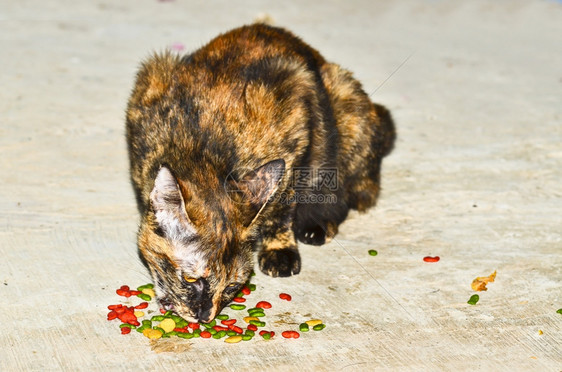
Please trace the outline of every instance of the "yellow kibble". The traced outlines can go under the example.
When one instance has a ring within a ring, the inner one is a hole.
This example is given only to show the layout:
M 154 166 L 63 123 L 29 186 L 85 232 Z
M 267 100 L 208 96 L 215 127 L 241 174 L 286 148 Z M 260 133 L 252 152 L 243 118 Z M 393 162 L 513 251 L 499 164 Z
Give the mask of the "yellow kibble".
M 146 328 L 148 329 L 143 330 L 143 335 L 148 338 L 151 339 L 157 339 L 161 338 L 162 334 L 162 332 L 158 330 L 150 328 Z
M 540 329 L 538 332 L 539 335 L 542 335 L 543 333 L 542 329 L 541 331 Z
M 148 295 L 153 298 L 155 297 L 155 293 L 153 289 L 149 288 L 144 288 L 141 292 L 147 295 Z
M 176 324 L 174 320 L 169 318 L 166 318 L 160 322 L 159 327 L 163 329 L 166 333 L 173 331 L 176 326 Z
M 260 321 L 260 319 L 256 317 L 248 316 L 243 318 L 244 322 L 245 322 L 249 324 L 252 320 L 256 321 Z
M 312 319 L 305 322 L 305 323 L 309 325 L 309 327 L 314 327 L 315 325 L 322 324 L 322 320 L 316 319 Z
M 138 318 L 142 317 L 146 314 L 144 312 L 140 311 L 134 311 L 134 315 Z
M 231 336 L 225 339 L 225 342 L 230 343 L 237 343 L 241 341 L 242 340 L 242 336 L 238 335 L 236 336 Z

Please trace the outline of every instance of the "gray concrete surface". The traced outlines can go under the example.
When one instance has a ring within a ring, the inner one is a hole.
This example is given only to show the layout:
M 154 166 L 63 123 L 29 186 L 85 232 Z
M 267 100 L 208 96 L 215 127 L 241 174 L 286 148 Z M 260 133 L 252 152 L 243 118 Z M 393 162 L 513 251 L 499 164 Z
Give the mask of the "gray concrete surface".
M 558 371 L 562 369 L 562 316 L 555 311 L 562 307 L 562 58 L 562 5 L 556 1 L 482 2 L 407 1 L 392 5 L 385 1 L 250 1 L 228 2 L 132 0 L 109 1 L 7 0 L 0 1 L 0 198 L 0 371 L 94 370 L 255 370 L 314 371 L 427 370 Z M 276 332 L 310 314 L 326 321 L 326 330 L 295 340 L 276 339 L 231 345 L 220 342 L 185 341 L 192 346 L 179 352 L 156 353 L 140 334 L 121 336 L 116 324 L 105 321 L 107 305 L 118 301 L 114 289 L 122 284 L 141 285 L 150 279 L 136 256 L 135 233 L 138 218 L 129 182 L 123 124 L 125 105 L 139 61 L 150 53 L 181 42 L 186 51 L 197 48 L 218 33 L 266 15 L 297 33 L 328 58 L 354 71 L 374 99 L 393 110 L 399 134 L 396 149 L 384 163 L 382 195 L 378 207 L 365 215 L 352 215 L 334 242 L 321 248 L 302 246 L 303 272 L 290 279 L 273 279 L 257 273 L 255 299 L 271 299 L 275 307 L 268 314 Z M 497 270 L 497 278 L 475 307 L 467 304 L 472 279 Z M 293 303 L 283 303 L 275 297 L 282 291 L 293 294 Z M 440 255 L 441 262 L 429 264 L 422 261 L 425 255 Z M 378 249 L 378 257 L 367 256 L 367 249 Z

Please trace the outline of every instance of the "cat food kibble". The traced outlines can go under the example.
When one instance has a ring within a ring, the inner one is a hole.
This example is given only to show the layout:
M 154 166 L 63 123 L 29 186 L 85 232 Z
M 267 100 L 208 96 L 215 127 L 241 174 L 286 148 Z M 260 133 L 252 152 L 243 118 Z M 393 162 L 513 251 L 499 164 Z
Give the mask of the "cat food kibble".
M 146 328 L 142 332 L 144 336 L 150 339 L 158 339 L 162 337 L 162 332 L 159 330 L 154 329 L 150 328 Z
M 292 338 L 296 339 L 300 337 L 300 334 L 298 332 L 294 331 L 285 331 L 281 333 L 284 338 Z
M 285 293 L 281 293 L 280 295 L 279 293 L 279 298 L 287 301 L 291 301 L 292 299 L 292 298 L 289 294 Z
M 160 322 L 159 327 L 163 329 L 165 333 L 166 333 L 173 331 L 175 327 L 176 329 L 176 324 L 174 320 L 170 318 L 166 318 Z
M 225 339 L 225 342 L 230 343 L 237 343 L 241 341 L 242 341 L 242 336 L 238 335 L 234 336 L 231 336 Z
M 319 324 L 322 324 L 322 320 L 316 319 L 312 319 L 305 322 L 309 327 L 313 327 Z
M 378 252 L 375 250 L 370 250 L 369 249 L 368 254 L 372 256 L 377 256 Z
M 479 300 L 479 295 L 475 294 L 470 297 L 470 299 L 466 302 L 471 305 L 475 305 Z
M 261 301 L 257 303 L 255 307 L 258 308 L 266 309 L 270 309 L 272 306 L 269 302 L 265 301 Z
M 433 257 L 429 256 L 427 256 L 423 258 L 423 261 L 426 262 L 438 262 L 440 259 L 440 257 L 438 256 Z
M 246 306 L 245 305 L 237 304 L 231 304 L 230 307 L 231 309 L 236 310 L 242 310 L 246 308 Z

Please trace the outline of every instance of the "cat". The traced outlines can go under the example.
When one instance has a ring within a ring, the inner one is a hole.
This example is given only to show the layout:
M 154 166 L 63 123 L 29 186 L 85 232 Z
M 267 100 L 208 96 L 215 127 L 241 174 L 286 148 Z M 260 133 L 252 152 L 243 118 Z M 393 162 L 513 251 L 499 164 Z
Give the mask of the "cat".
M 254 24 L 235 29 L 220 35 L 193 53 L 182 57 L 168 52 L 153 55 L 140 66 L 126 112 L 126 135 L 129 154 L 131 178 L 141 218 L 138 236 L 139 255 L 151 273 L 160 305 L 193 322 L 209 322 L 231 301 L 251 275 L 253 268 L 253 251 L 258 250 L 259 268 L 268 275 L 283 277 L 298 274 L 302 266 L 296 241 L 320 246 L 331 240 L 351 208 L 363 212 L 374 205 L 379 194 L 381 161 L 392 149 L 396 135 L 393 121 L 387 108 L 372 102 L 352 74 L 335 64 L 327 62 L 319 53 L 287 30 L 262 24 Z

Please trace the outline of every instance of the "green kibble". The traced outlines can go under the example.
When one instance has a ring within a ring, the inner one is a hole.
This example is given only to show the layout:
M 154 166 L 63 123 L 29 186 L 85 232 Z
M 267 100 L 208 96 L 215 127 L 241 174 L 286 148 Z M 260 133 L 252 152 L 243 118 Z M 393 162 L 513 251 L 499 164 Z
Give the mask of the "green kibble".
M 176 331 L 170 331 L 172 332 L 168 332 L 167 335 L 172 336 L 177 336 L 178 332 Z
M 250 276 L 252 277 L 256 275 L 254 271 L 252 271 Z
M 560 314 L 562 314 L 562 307 L 560 310 L 559 308 L 556 312 Z
M 234 336 L 238 335 L 238 333 L 232 330 L 228 330 L 227 332 L 226 330 L 226 334 L 229 336 Z
M 475 294 L 470 297 L 470 299 L 466 302 L 471 305 L 475 305 L 479 300 L 479 295 Z
M 301 323 L 299 326 L 299 330 L 302 332 L 308 332 L 309 330 L 309 325 L 305 323 Z
M 265 317 L 265 313 L 262 311 L 251 311 L 253 312 L 249 312 L 249 315 L 253 317 Z
M 216 334 L 218 332 L 213 328 L 209 328 L 207 331 L 212 335 Z
M 226 336 L 227 332 L 223 330 L 220 331 L 216 333 L 212 336 L 215 339 L 219 339 L 225 336 Z
M 368 251 L 369 255 L 373 256 L 377 256 L 378 252 L 375 250 L 370 250 Z
M 155 286 L 151 283 L 150 283 L 137 287 L 138 292 L 139 291 L 142 291 L 144 289 L 153 289 L 154 287 Z
M 314 326 L 313 325 L 313 330 L 316 331 L 320 331 L 324 329 L 326 327 L 325 324 L 320 323 L 322 324 L 318 324 Z
M 242 339 L 243 341 L 247 341 L 251 340 L 253 336 L 247 334 L 243 334 L 245 335 L 242 335 Z
M 193 334 L 196 335 L 197 335 L 197 337 L 200 335 L 201 331 L 200 329 L 195 329 L 194 331 L 193 329 Z
M 231 304 L 230 307 L 231 309 L 236 310 L 243 310 L 247 307 L 245 305 L 239 304 Z
M 145 329 L 150 328 L 151 328 L 151 326 L 143 325 L 141 326 L 136 329 L 138 331 L 136 332 L 142 333 Z
M 122 324 L 118 327 L 123 328 L 125 328 L 136 329 L 137 327 L 133 325 L 125 323 Z
M 263 339 L 268 340 L 271 338 L 271 334 L 269 333 L 265 333 L 262 335 Z
M 152 300 L 151 296 L 148 295 L 143 293 L 141 293 L 136 296 L 138 297 L 145 301 L 150 301 Z
M 252 338 L 255 334 L 255 332 L 251 330 L 247 330 L 246 329 L 245 334 L 251 336 Z
M 240 291 L 240 292 L 237 293 L 235 297 L 243 297 L 244 295 L 244 293 Z
M 165 316 L 161 315 L 156 315 L 151 318 L 151 321 L 161 321 L 165 319 Z
M 185 320 L 181 319 L 181 320 L 176 322 L 176 327 L 179 328 L 183 328 L 188 325 L 188 322 Z
M 190 339 L 194 337 L 194 335 L 190 333 L 186 333 L 181 332 L 177 333 L 177 337 L 179 337 L 185 339 Z
M 248 287 L 251 291 L 255 291 L 256 289 L 256 285 L 252 283 L 250 283 L 247 285 Z
M 145 320 L 143 320 L 142 323 L 143 326 L 152 327 L 152 321 L 147 319 Z
M 229 319 L 229 316 L 225 314 L 219 314 L 219 315 L 215 317 L 220 320 L 225 320 Z
M 170 310 L 169 310 L 165 312 L 166 313 L 162 315 L 165 317 L 172 317 L 170 316 L 174 315 L 172 311 Z
M 161 338 L 169 338 L 171 337 L 170 333 L 165 333 L 161 335 Z
M 251 319 L 250 324 L 252 324 L 258 327 L 263 327 L 267 324 L 265 322 L 261 321 L 252 320 Z

